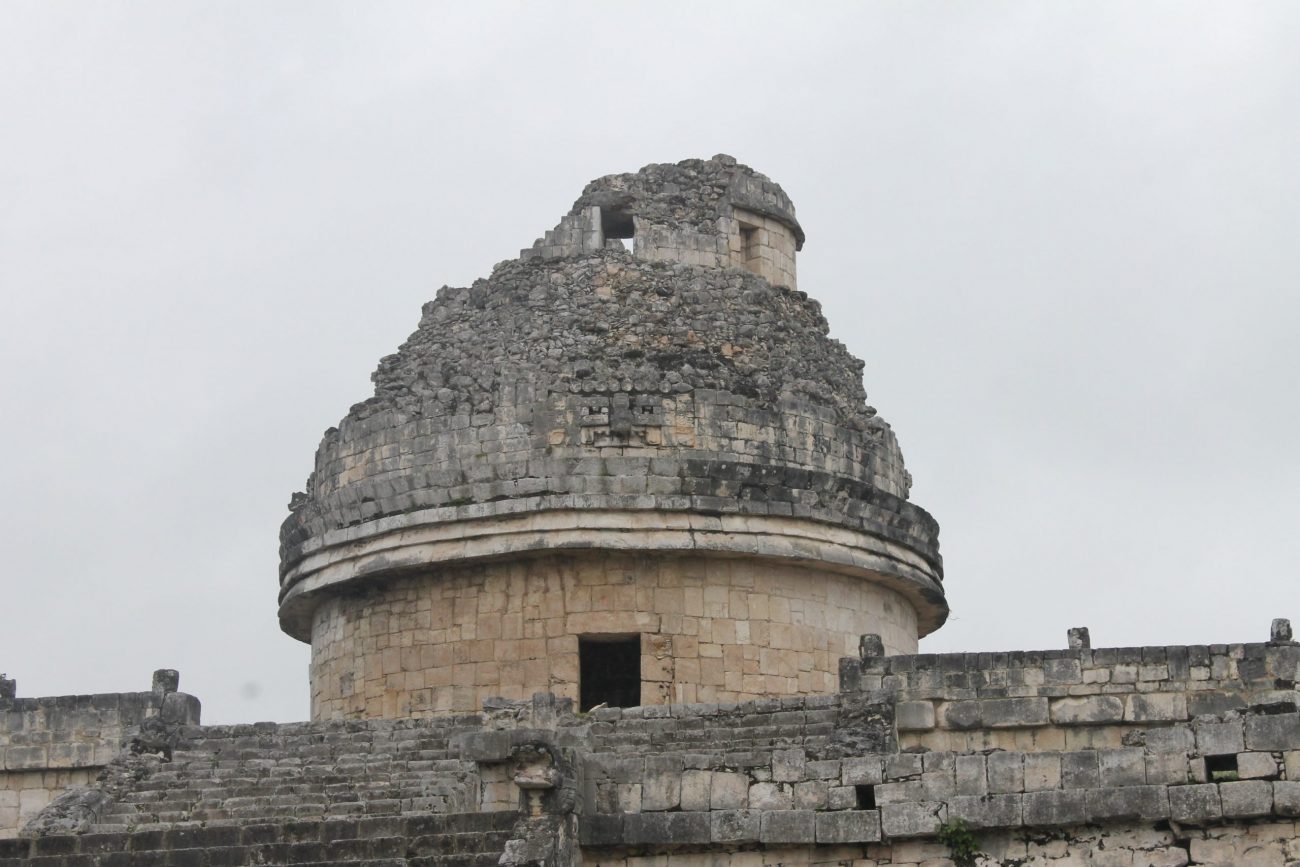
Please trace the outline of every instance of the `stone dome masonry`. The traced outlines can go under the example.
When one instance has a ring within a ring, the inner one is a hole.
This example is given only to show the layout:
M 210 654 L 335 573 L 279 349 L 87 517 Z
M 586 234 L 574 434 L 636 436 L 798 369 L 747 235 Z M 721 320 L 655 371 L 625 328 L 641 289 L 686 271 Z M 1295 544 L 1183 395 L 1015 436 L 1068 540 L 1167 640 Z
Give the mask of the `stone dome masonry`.
M 604 177 L 590 183 L 557 228 L 468 288 L 445 287 L 424 307 L 417 331 L 374 373 L 375 393 L 324 434 L 305 492 L 294 494 L 281 533 L 280 621 L 285 632 L 312 645 L 313 718 L 417 716 L 478 710 L 490 696 L 520 699 L 545 691 L 587 703 L 585 689 L 618 676 L 606 670 L 625 654 L 636 673 L 623 704 L 737 700 L 835 692 L 839 658 L 856 655 L 860 635 L 879 634 L 889 654 L 909 653 L 947 618 L 935 519 L 907 500 L 910 482 L 895 435 L 866 402 L 860 362 L 831 337 L 818 303 L 796 288 L 795 255 L 805 241 L 791 202 L 777 183 L 721 154 Z

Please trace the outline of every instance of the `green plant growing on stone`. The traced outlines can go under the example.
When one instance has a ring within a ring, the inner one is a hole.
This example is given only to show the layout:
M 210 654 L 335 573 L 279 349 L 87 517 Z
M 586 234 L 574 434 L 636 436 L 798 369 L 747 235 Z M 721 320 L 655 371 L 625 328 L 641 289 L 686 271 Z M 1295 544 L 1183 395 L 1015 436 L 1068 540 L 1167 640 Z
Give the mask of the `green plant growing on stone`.
M 938 831 L 938 838 L 949 850 L 949 856 L 957 867 L 975 867 L 977 856 L 981 854 L 977 840 L 970 830 L 966 822 L 961 819 L 955 819 L 951 822 L 941 825 Z

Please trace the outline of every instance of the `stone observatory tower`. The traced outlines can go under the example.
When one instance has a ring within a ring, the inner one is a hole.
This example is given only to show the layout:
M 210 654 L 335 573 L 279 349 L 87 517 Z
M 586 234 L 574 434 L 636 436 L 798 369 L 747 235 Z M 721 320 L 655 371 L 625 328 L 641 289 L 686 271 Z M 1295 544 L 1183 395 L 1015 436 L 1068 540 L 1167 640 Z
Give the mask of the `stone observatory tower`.
M 893 432 L 865 402 L 861 363 L 830 337 L 818 303 L 796 288 L 795 256 L 805 240 L 791 201 L 776 183 L 721 154 L 604 177 L 590 183 L 557 228 L 468 288 L 444 288 L 425 306 L 417 331 L 374 373 L 375 393 L 325 434 L 304 493 L 295 494 L 281 533 L 280 621 L 285 632 L 312 645 L 311 698 L 314 719 L 416 716 L 476 711 L 492 696 L 517 699 L 548 691 L 590 707 L 729 701 L 835 692 L 840 657 L 856 655 L 862 634 L 877 633 L 889 654 L 908 654 L 947 617 L 934 519 L 907 499 L 910 480 Z

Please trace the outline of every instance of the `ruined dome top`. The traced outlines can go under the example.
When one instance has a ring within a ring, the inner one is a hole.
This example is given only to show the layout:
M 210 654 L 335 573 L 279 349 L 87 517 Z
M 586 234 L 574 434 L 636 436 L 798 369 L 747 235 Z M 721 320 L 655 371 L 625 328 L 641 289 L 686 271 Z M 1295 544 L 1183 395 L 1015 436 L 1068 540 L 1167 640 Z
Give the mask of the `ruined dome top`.
M 906 593 L 917 607 L 923 635 L 945 619 L 936 522 L 907 499 L 910 482 L 893 432 L 866 403 L 859 361 L 831 337 L 819 304 L 795 288 L 794 255 L 803 238 L 789 200 L 776 184 L 725 156 L 603 177 L 589 184 L 569 214 L 533 246 L 468 287 L 445 287 L 425 306 L 417 331 L 374 373 L 375 393 L 324 435 L 305 493 L 295 494 L 281 533 L 281 622 L 287 632 L 305 639 L 314 595 L 336 584 L 452 560 L 498 557 L 562 547 L 641 545 L 769 553 L 869 575 Z M 659 534 L 633 542 L 636 526 Z M 741 533 L 730 516 L 744 516 L 748 527 Z
M 730 219 L 735 207 L 773 219 L 788 228 L 794 237 L 796 251 L 802 248 L 805 236 L 795 216 L 794 205 L 779 185 L 728 155 L 718 154 L 708 160 L 690 159 L 674 164 L 651 164 L 637 172 L 607 175 L 589 183 L 569 213 L 575 215 L 592 206 L 601 207 L 607 227 L 636 217 L 647 224 L 688 228 L 706 232 L 716 232 L 718 221 Z

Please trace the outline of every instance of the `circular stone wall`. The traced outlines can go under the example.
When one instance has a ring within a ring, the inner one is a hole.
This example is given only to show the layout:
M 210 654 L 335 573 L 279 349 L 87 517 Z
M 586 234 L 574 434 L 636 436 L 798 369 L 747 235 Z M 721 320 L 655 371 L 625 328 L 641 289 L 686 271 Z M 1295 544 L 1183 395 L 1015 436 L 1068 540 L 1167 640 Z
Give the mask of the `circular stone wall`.
M 732 701 L 836 691 L 839 658 L 856 654 L 860 635 L 878 632 L 891 655 L 917 652 L 917 611 L 901 593 L 856 577 L 779 561 L 694 554 L 648 556 L 624 553 L 574 552 L 443 568 L 341 592 L 316 606 L 312 617 L 312 719 L 413 716 L 478 711 L 489 696 L 522 699 L 543 691 L 579 698 L 579 636 L 641 636 L 641 704 Z

